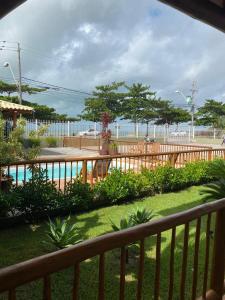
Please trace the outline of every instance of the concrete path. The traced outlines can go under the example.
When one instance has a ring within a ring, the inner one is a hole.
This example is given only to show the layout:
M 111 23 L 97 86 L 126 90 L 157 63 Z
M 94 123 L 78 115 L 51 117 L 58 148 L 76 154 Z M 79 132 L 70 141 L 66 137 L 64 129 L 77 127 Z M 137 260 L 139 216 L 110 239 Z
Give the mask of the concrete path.
M 48 157 L 52 157 L 61 156 L 59 157 L 66 156 L 85 157 L 97 156 L 99 155 L 98 151 L 87 150 L 83 149 L 81 150 L 76 148 L 68 147 L 59 147 L 55 148 L 42 148 L 41 151 L 40 158 Z

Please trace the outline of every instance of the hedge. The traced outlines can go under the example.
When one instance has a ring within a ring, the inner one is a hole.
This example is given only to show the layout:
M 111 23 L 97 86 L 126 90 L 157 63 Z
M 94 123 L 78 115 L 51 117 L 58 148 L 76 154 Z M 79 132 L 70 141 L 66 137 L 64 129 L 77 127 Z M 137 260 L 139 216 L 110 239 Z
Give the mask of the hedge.
M 8 193 L 0 192 L 0 217 L 5 219 L 9 218 L 13 218 L 15 224 L 15 216 L 19 216 L 19 221 L 30 222 L 36 222 L 43 218 L 89 210 L 97 207 L 118 204 L 125 201 L 131 201 L 137 198 L 154 195 L 160 193 L 178 191 L 193 185 L 198 185 L 210 182 L 214 179 L 210 172 L 211 167 L 215 162 L 198 161 L 194 163 L 188 163 L 185 167 L 177 169 L 170 166 L 159 167 L 153 170 L 142 169 L 141 173 L 135 173 L 132 171 L 125 173 L 118 169 L 114 169 L 110 170 L 110 175 L 106 177 L 103 181 L 96 183 L 92 190 L 89 183 L 83 184 L 80 178 L 74 180 L 66 184 L 64 193 L 58 190 L 55 184 L 46 180 L 46 170 L 33 169 L 33 177 L 23 185 L 16 187 L 14 184 Z

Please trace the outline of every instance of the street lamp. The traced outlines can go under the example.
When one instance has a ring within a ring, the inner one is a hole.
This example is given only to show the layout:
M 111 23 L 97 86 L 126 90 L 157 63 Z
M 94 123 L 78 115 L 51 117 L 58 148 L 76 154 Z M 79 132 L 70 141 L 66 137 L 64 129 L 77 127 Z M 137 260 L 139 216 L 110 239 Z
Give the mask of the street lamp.
M 15 77 L 14 73 L 9 62 L 5 62 L 3 65 L 3 67 L 9 68 L 13 78 L 18 89 L 19 103 L 22 104 L 22 94 L 21 90 L 22 92 L 20 81 L 17 81 Z
M 191 115 L 191 120 L 192 136 L 194 140 L 194 116 L 195 110 L 194 97 L 192 96 L 185 96 L 182 91 L 178 90 L 175 91 L 175 92 L 181 95 L 190 107 Z

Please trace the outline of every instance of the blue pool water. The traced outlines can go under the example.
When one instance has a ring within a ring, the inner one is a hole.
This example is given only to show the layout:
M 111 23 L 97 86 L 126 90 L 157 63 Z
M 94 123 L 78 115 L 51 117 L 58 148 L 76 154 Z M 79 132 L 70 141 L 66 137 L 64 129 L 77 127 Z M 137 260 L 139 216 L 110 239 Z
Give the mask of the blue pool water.
M 60 179 L 75 177 L 80 175 L 82 167 L 82 162 L 77 163 L 79 164 L 73 162 L 72 167 L 70 163 L 64 164 L 66 163 L 60 163 L 60 165 L 56 163 L 53 168 L 52 164 L 47 164 L 47 168 L 46 169 L 46 164 L 41 164 L 41 168 L 44 170 L 48 169 L 47 170 L 48 177 L 51 181 L 52 177 L 55 180 L 62 178 Z M 28 165 L 26 168 L 22 166 L 18 166 L 18 173 L 16 172 L 16 168 L 14 167 L 10 168 L 9 173 L 13 178 L 15 182 L 17 177 L 18 182 L 22 182 L 24 180 L 28 181 L 32 176 L 32 172 L 30 171 Z M 87 166 L 88 171 L 92 170 L 91 169 L 91 164 L 90 162 Z

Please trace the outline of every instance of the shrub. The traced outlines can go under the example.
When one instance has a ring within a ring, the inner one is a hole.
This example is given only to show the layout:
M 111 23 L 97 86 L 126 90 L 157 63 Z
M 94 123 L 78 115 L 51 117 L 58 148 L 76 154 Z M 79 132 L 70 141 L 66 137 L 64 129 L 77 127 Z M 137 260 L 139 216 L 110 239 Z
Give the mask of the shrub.
M 48 240 L 46 243 L 54 246 L 58 249 L 61 249 L 69 247 L 82 241 L 78 239 L 78 236 L 77 229 L 75 225 L 76 224 L 71 225 L 69 224 L 70 220 L 70 215 L 67 219 L 61 220 L 60 218 L 56 218 L 56 222 L 52 222 L 50 219 L 48 224 L 49 228 L 48 232 L 47 233 Z
M 5 195 L 4 193 L 0 191 L 0 217 L 6 217 L 8 213 L 9 209 L 9 204 L 6 197 L 6 193 Z
M 13 191 L 16 195 L 18 199 L 18 208 L 21 212 L 25 214 L 28 219 L 38 218 L 38 216 L 48 215 L 48 213 L 55 209 L 60 207 L 60 205 L 62 198 L 61 192 L 58 191 L 55 184 L 48 181 L 47 170 L 40 169 L 36 167 L 29 168 L 32 172 L 32 178 L 22 186 L 14 187 L 14 191 Z
M 56 147 L 57 145 L 57 138 L 50 136 L 49 136 L 45 138 L 45 141 L 48 147 Z
M 90 184 L 86 183 L 87 184 L 83 184 L 81 180 L 78 178 L 66 184 L 64 194 L 64 200 L 62 204 L 64 208 L 71 210 L 75 210 L 79 209 L 80 210 L 84 210 L 88 209 L 92 206 L 93 200 L 93 192 L 92 192 Z
M 137 207 L 129 216 L 129 220 L 132 225 L 133 226 L 149 222 L 155 215 L 152 210 L 147 210 L 145 207 L 141 208 Z
M 118 231 L 123 230 L 129 228 L 133 226 L 131 221 L 130 218 L 121 218 L 120 222 L 118 226 L 116 224 L 110 220 L 112 229 L 115 231 Z
M 209 173 L 212 177 L 213 178 L 217 180 L 216 182 L 208 184 L 202 189 L 201 194 L 205 195 L 204 196 L 203 198 L 204 202 L 212 200 L 220 199 L 225 197 L 225 161 L 220 159 L 219 159 L 217 160 L 216 160 L 211 163 L 211 167 L 209 171 Z
M 41 143 L 41 142 L 40 138 L 36 137 L 29 137 L 24 139 L 23 138 L 22 142 L 24 146 L 25 149 L 29 148 L 40 147 Z
M 118 169 L 112 169 L 110 175 L 105 178 L 105 180 L 101 181 L 95 185 L 94 190 L 95 198 L 100 202 L 113 203 L 117 203 L 123 200 L 130 198 L 134 198 L 140 196 L 144 193 L 146 188 L 145 184 L 147 184 L 146 178 L 145 178 L 139 174 L 135 174 L 134 172 L 130 171 L 125 173 Z

